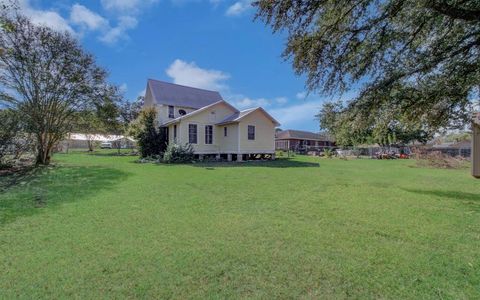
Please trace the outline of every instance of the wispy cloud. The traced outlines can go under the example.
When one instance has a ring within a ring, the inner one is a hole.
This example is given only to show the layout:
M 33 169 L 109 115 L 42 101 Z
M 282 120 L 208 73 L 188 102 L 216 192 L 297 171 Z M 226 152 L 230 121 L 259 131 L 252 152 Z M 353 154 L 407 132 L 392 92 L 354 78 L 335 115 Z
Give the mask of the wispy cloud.
M 294 104 L 283 107 L 270 109 L 269 113 L 281 123 L 281 127 L 285 129 L 307 128 L 311 128 L 315 121 L 315 116 L 318 112 L 323 102 L 322 100 L 315 100 L 317 101 L 303 102 L 298 102 Z
M 306 98 L 307 94 L 307 92 L 299 92 L 296 94 L 296 98 L 302 100 L 304 100 Z
M 118 17 L 118 22 L 116 26 L 111 26 L 109 20 L 90 10 L 86 7 L 80 4 L 76 4 L 72 6 L 70 13 L 70 19 L 71 23 L 77 25 L 83 31 L 97 31 L 99 40 L 107 44 L 112 45 L 116 43 L 121 39 L 128 38 L 127 31 L 136 27 L 138 22 L 136 18 L 128 16 L 122 16 Z
M 137 19 L 129 16 L 121 16 L 116 27 L 112 27 L 107 31 L 100 37 L 100 40 L 108 44 L 114 44 L 118 41 L 123 38 L 123 39 L 128 38 L 128 37 L 125 32 L 136 27 L 138 23 Z
M 109 27 L 109 22 L 104 18 L 98 14 L 90 10 L 84 6 L 79 4 L 74 4 L 71 9 L 70 14 L 70 22 L 86 29 L 94 31 L 95 30 L 103 30 Z
M 44 25 L 58 31 L 65 31 L 70 33 L 79 38 L 83 36 L 87 33 L 95 33 L 100 41 L 109 45 L 114 45 L 120 40 L 129 38 L 127 32 L 137 26 L 140 13 L 150 5 L 159 1 L 157 0 L 102 0 L 102 6 L 111 18 L 109 19 L 81 4 L 77 3 L 73 4 L 69 9 L 69 17 L 65 18 L 57 11 L 50 9 L 38 9 L 33 6 L 30 0 L 20 0 L 18 4 L 20 10 L 25 16 L 29 17 L 34 24 Z M 4 0 L 0 0 L 0 5 Z
M 252 1 L 250 0 L 242 0 L 236 2 L 230 6 L 228 8 L 225 14 L 228 16 L 239 16 L 245 13 L 252 8 Z
M 253 98 L 240 93 L 233 93 L 231 88 L 227 82 L 230 77 L 228 73 L 220 70 L 210 69 L 206 69 L 199 66 L 194 62 L 188 62 L 177 58 L 166 70 L 166 74 L 172 79 L 174 83 L 183 85 L 212 90 L 220 91 L 225 99 L 240 109 L 244 109 L 256 107 L 279 107 L 288 103 L 288 98 L 284 97 L 267 98 L 263 97 Z
M 109 11 L 128 15 L 137 14 L 143 9 L 149 6 L 158 2 L 158 0 L 101 0 L 102 7 L 106 10 Z
M 285 105 L 288 101 L 288 98 L 284 97 L 278 97 L 270 99 L 261 97 L 262 98 L 252 98 L 241 95 L 227 95 L 230 101 L 237 107 L 241 109 L 244 109 L 256 107 L 262 107 L 266 108 L 274 106 L 276 107 Z

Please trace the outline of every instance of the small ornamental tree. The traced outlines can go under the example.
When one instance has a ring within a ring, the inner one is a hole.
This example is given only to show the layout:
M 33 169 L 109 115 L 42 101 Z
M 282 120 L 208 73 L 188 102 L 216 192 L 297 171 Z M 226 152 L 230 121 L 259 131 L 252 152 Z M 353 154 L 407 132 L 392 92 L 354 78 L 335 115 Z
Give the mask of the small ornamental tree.
M 156 126 L 156 119 L 157 113 L 154 108 L 146 108 L 140 112 L 139 117 L 131 124 L 129 132 L 132 136 L 136 138 L 140 153 L 142 157 L 148 157 L 161 155 L 165 151 L 166 147 L 166 141 L 164 131 Z
M 85 52 L 76 39 L 66 32 L 59 32 L 47 27 L 34 25 L 29 19 L 14 12 L 0 14 L 2 25 L 0 29 L 0 60 L 0 105 L 5 105 L 19 112 L 28 132 L 32 134 L 36 141 L 36 164 L 49 165 L 53 149 L 57 143 L 63 139 L 72 128 L 76 112 L 88 110 L 92 107 L 102 107 L 112 89 L 106 82 L 106 72 L 97 66 L 93 56 Z

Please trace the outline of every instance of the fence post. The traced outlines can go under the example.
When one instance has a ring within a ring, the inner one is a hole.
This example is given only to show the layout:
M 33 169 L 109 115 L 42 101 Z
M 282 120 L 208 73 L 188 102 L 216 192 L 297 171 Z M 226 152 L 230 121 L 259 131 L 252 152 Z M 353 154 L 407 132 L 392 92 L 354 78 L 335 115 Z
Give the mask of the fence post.
M 472 147 L 471 155 L 472 157 L 472 175 L 477 178 L 480 178 L 480 113 L 476 113 L 474 117 L 473 122 L 473 126 Z

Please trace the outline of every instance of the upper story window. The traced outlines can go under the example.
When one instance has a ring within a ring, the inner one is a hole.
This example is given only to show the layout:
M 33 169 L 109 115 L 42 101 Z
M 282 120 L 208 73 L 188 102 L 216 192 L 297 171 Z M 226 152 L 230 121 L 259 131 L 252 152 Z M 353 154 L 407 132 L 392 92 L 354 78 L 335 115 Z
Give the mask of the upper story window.
M 213 126 L 211 125 L 206 125 L 205 128 L 205 144 L 212 144 L 213 142 Z
M 181 109 L 178 111 L 180 116 L 182 116 L 186 115 L 186 111 L 183 109 Z
M 224 127 L 224 136 L 227 137 L 228 133 L 228 128 L 226 127 Z
M 189 143 L 192 144 L 197 144 L 197 125 L 195 124 L 189 124 Z
M 249 125 L 248 126 L 248 140 L 255 140 L 255 126 Z
M 168 106 L 168 117 L 170 118 L 174 118 L 174 106 Z

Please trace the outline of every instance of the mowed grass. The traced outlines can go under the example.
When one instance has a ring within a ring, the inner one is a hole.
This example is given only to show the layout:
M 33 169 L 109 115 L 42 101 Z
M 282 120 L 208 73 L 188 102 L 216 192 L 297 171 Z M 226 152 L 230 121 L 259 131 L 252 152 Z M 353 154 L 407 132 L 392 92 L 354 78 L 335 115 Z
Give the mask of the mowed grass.
M 20 176 L 0 177 L 0 298 L 89 298 L 266 298 L 432 298 L 479 299 L 480 295 L 480 181 L 470 177 L 468 169 L 446 170 L 415 168 L 413 161 L 337 160 L 302 157 L 272 162 L 232 164 L 160 165 L 134 163 L 136 157 L 114 157 L 104 152 L 97 155 L 78 153 L 55 156 L 56 167 L 37 170 Z

